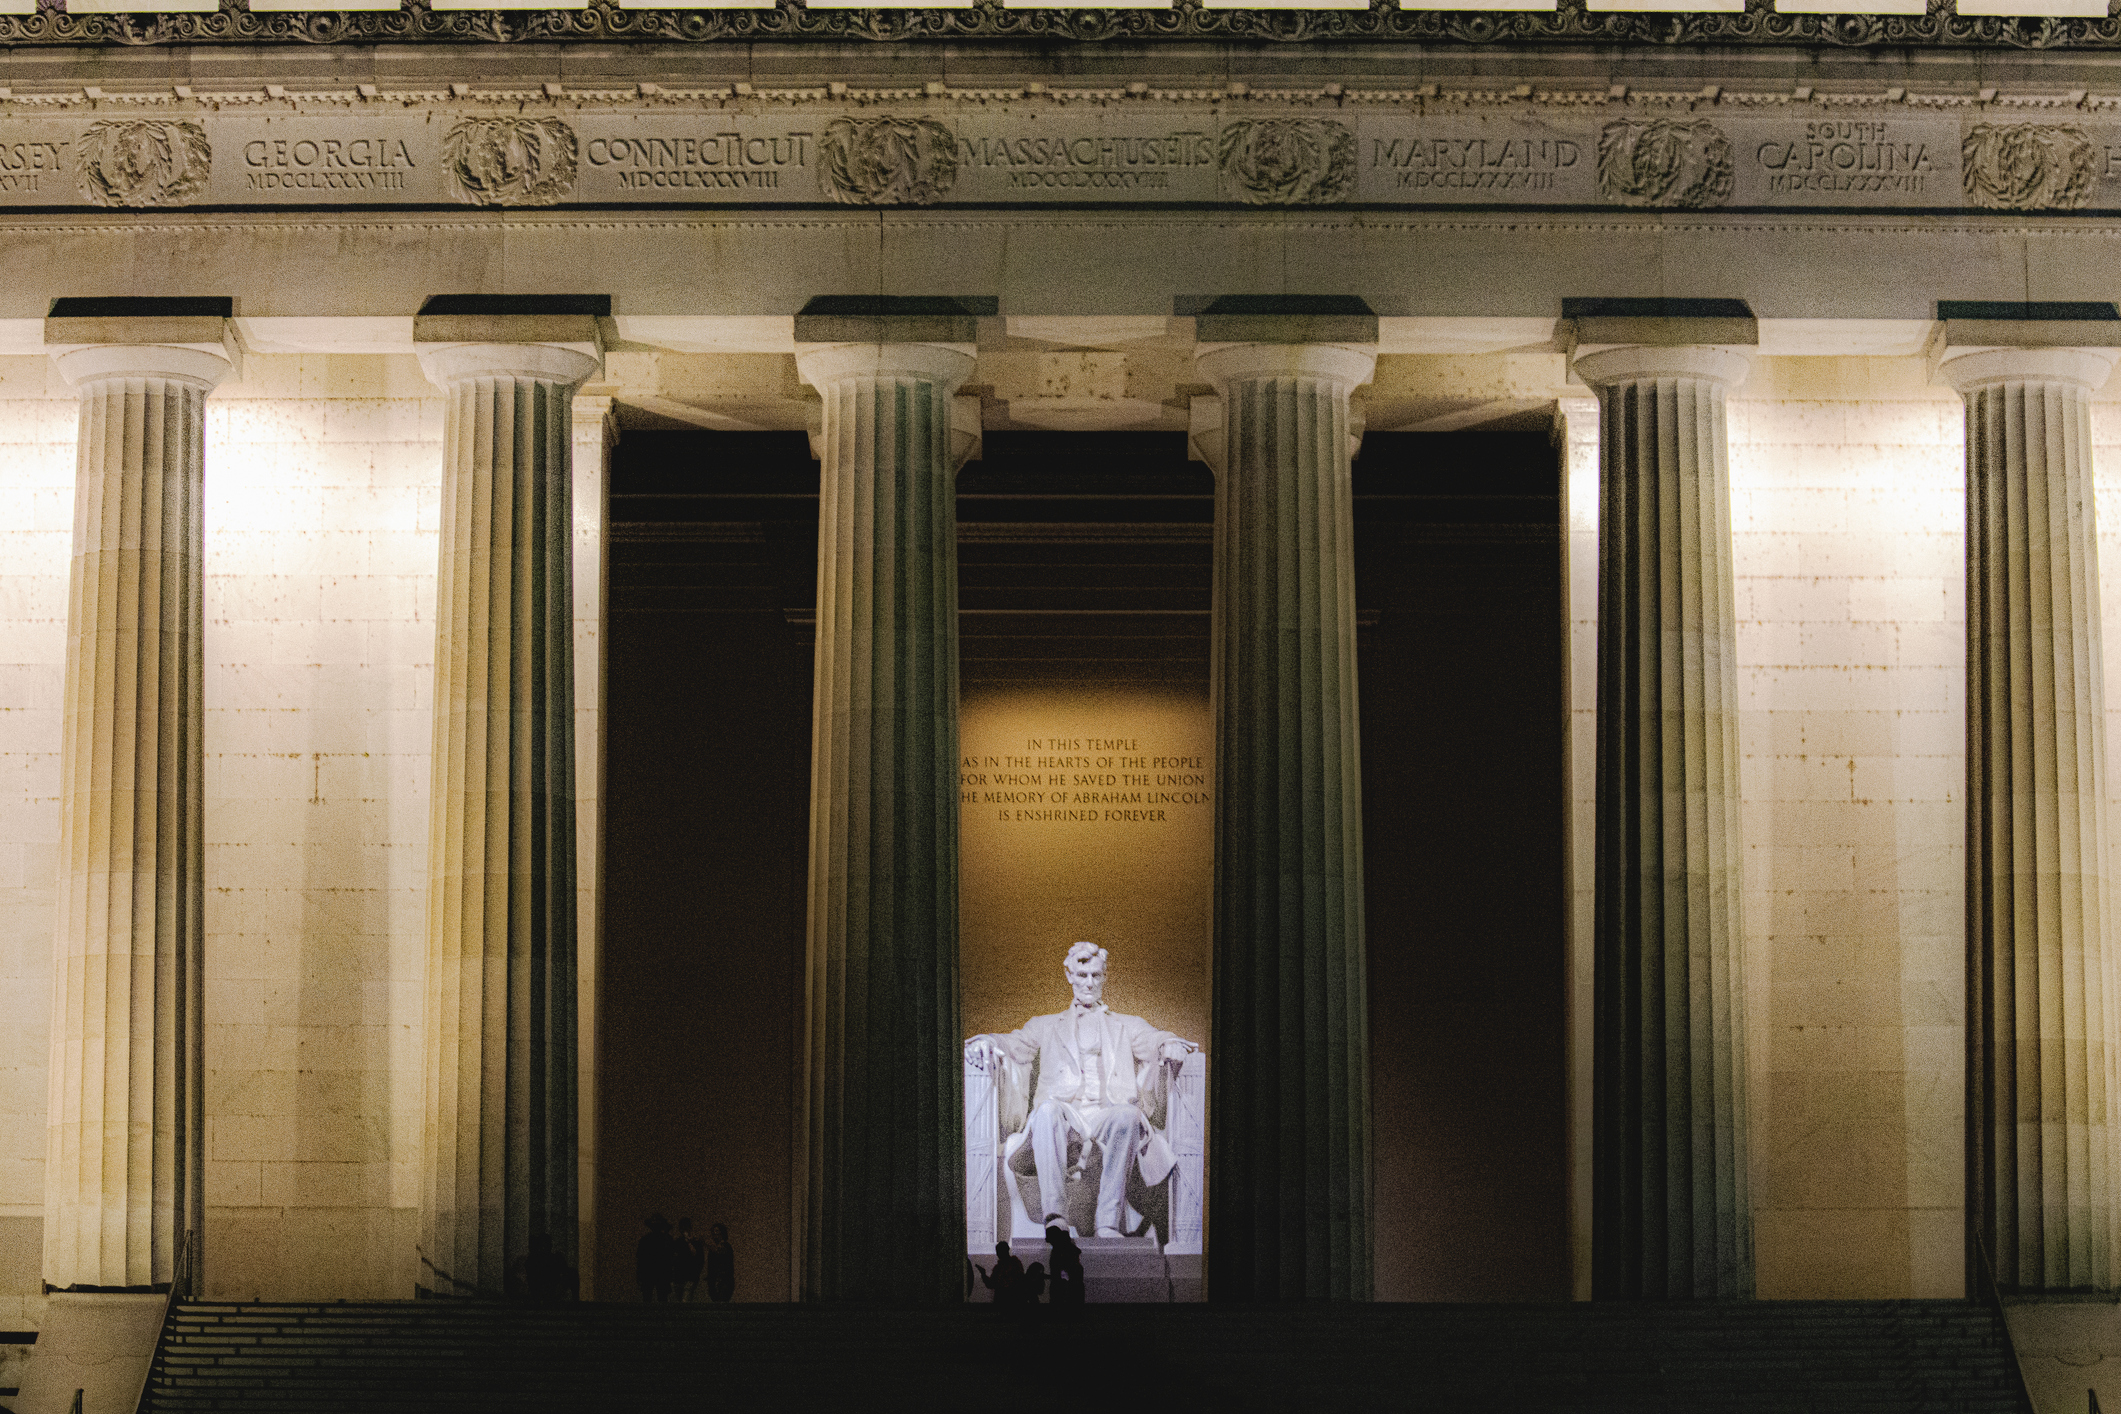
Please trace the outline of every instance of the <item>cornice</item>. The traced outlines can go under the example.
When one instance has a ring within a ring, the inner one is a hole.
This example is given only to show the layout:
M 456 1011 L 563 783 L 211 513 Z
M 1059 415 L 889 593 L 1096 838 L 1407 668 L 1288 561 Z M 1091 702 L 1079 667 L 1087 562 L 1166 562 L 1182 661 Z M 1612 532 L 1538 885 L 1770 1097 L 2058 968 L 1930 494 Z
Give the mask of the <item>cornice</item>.
M 623 44 L 672 45 L 857 43 L 890 45 L 967 44 L 1100 45 L 1168 41 L 1248 45 L 1613 46 L 1660 50 L 1736 48 L 2094 51 L 2121 49 L 2121 19 L 1967 17 L 1954 13 L 1948 0 L 1935 0 L 1921 16 L 1778 14 L 1769 0 L 1749 0 L 1743 13 L 1591 13 L 1580 0 L 1563 0 L 1555 13 L 1409 11 L 1375 0 L 1367 11 L 1208 10 L 1196 0 L 1179 0 L 1174 9 L 1007 9 L 990 0 L 961 9 L 811 10 L 787 0 L 768 10 L 625 10 L 606 0 L 582 10 L 434 11 L 422 0 L 395 11 L 255 13 L 226 0 L 216 12 L 167 14 L 69 14 L 54 0 L 41 0 L 34 14 L 0 16 L 0 46 L 110 48 L 216 46 Z

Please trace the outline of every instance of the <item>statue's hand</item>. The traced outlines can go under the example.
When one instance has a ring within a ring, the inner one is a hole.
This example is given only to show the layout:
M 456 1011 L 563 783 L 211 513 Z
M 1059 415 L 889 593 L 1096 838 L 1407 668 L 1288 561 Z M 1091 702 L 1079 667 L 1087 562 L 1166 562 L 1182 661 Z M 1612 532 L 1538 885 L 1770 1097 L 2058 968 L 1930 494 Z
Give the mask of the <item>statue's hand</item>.
M 1176 1039 L 1164 1042 L 1160 1049 L 1160 1059 L 1173 1064 L 1182 1064 L 1185 1060 L 1196 1048 L 1186 1041 Z
M 998 1052 L 991 1035 L 981 1034 L 969 1038 L 965 1043 L 965 1053 L 968 1058 L 978 1057 L 991 1067 Z

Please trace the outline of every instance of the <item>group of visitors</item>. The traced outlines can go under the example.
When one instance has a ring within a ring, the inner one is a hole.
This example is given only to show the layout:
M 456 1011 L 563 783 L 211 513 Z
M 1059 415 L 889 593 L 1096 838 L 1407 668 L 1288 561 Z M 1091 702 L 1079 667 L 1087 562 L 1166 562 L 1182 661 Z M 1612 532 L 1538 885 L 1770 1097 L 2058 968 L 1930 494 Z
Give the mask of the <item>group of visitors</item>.
M 1008 1241 L 996 1242 L 996 1261 L 990 1270 L 974 1268 L 985 1287 L 993 1293 L 994 1304 L 1006 1306 L 1032 1306 L 1044 1301 L 1055 1306 L 1082 1304 L 1085 1300 L 1082 1252 L 1074 1237 L 1066 1228 L 1048 1227 L 1045 1236 L 1050 1249 L 1051 1270 L 1043 1262 L 1033 1261 L 1028 1268 L 1012 1253 Z
M 681 1218 L 674 1230 L 665 1216 L 658 1212 L 645 1218 L 646 1232 L 636 1246 L 637 1281 L 644 1303 L 686 1303 L 698 1300 L 703 1284 L 707 1299 L 719 1303 L 731 1301 L 734 1290 L 734 1253 L 725 1224 L 713 1224 L 704 1238 L 695 1235 L 690 1217 Z

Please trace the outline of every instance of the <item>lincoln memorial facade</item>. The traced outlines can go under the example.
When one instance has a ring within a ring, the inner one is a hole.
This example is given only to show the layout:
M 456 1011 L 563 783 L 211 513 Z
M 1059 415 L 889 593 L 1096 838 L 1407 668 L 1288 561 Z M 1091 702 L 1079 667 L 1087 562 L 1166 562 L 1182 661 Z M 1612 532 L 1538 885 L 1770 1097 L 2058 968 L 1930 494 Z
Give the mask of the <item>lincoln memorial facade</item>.
M 960 1301 L 967 1258 L 1038 1214 L 1028 1078 L 968 1041 L 1069 1011 L 1074 943 L 1106 950 L 1111 1012 L 1140 1018 L 1142 1138 L 1120 1213 L 1177 1299 L 1269 1302 L 1952 1297 L 2121 1287 L 2121 1002 L 2111 897 L 2121 693 L 2101 641 L 2121 586 L 2121 32 L 2100 1 L 1818 14 L 1803 6 L 1277 9 L 634 9 L 116 9 L 25 0 L 0 22 L 0 1327 L 37 1330 L 60 1293 L 156 1292 L 264 1301 L 502 1296 L 557 1260 L 598 1300 L 633 1300 L 645 1216 L 729 1226 L 740 1302 Z

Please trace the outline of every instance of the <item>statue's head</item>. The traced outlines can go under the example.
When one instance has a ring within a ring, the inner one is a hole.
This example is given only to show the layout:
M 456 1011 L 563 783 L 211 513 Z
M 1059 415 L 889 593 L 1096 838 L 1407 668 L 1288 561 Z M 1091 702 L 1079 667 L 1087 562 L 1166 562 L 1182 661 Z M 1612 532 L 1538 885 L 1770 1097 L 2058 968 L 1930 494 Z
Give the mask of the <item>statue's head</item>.
M 1106 977 L 1108 956 L 1107 950 L 1087 941 L 1079 941 L 1070 948 L 1064 963 L 1064 972 L 1073 991 L 1075 1002 L 1086 1006 L 1100 1002 Z

